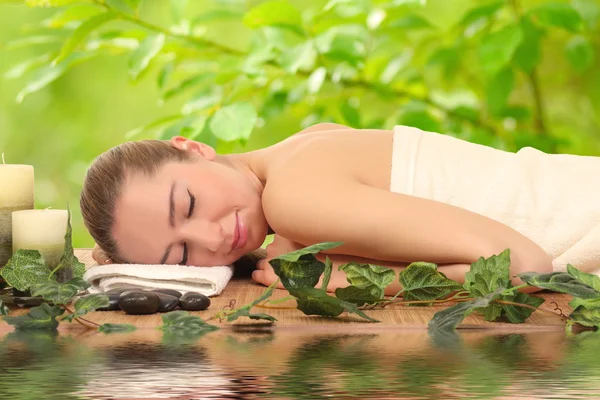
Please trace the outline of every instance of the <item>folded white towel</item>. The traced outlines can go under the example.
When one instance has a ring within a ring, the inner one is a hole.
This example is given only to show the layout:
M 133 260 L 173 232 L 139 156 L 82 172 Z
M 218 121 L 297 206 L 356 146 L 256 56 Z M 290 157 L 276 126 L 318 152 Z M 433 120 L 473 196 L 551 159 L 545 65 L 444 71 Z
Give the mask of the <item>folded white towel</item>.
M 89 293 L 99 293 L 119 288 L 162 289 L 172 289 L 180 291 L 183 295 L 188 292 L 197 292 L 209 296 L 216 296 L 221 293 L 233 275 L 233 266 L 193 267 L 195 266 L 128 264 L 109 264 L 93 266 L 86 271 L 84 279 L 90 283 Z
M 476 144 L 447 135 L 423 131 L 412 127 L 395 126 L 390 191 L 431 199 L 457 206 L 480 214 L 504 223 L 536 242 L 553 258 L 554 271 L 564 271 L 568 262 L 584 271 L 600 275 L 600 191 L 596 185 L 600 164 L 600 157 L 582 156 L 566 154 L 548 154 L 528 146 L 514 153 Z

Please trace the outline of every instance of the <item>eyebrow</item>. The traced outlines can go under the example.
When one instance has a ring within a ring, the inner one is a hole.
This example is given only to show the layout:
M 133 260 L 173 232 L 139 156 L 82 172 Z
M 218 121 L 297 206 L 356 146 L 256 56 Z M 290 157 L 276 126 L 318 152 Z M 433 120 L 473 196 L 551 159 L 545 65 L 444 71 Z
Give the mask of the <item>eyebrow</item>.
M 175 222 L 175 210 L 174 197 L 175 187 L 176 183 L 174 181 L 171 186 L 169 198 L 169 225 L 174 228 Z M 168 258 L 173 245 L 169 245 L 163 257 L 160 262 L 160 264 L 164 264 Z

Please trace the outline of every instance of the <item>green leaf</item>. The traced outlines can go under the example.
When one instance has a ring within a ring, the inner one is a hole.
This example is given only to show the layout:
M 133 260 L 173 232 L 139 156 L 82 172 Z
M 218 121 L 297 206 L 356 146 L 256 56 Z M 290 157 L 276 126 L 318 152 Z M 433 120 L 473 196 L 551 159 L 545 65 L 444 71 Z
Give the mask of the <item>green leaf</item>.
M 336 247 L 342 244 L 341 242 L 328 242 L 316 244 L 293 252 L 287 253 L 272 259 L 269 262 L 280 279 L 283 285 L 287 290 L 304 287 L 314 287 L 318 282 L 321 275 L 324 271 L 325 267 L 323 263 L 316 259 L 315 254 L 321 251 Z
M 565 48 L 566 57 L 578 72 L 583 72 L 591 66 L 594 58 L 594 49 L 590 42 L 585 37 L 577 35 L 573 37 L 567 44 Z
M 388 26 L 391 28 L 398 29 L 414 30 L 434 28 L 428 20 L 419 15 L 415 14 L 410 14 L 399 19 L 390 22 Z
M 74 296 L 79 292 L 79 288 L 74 285 L 66 283 L 61 283 L 54 281 L 48 281 L 43 283 L 34 285 L 31 287 L 32 296 L 42 296 L 44 300 L 49 301 L 57 305 L 62 304 L 69 304 Z
M 112 8 L 122 12 L 126 14 L 135 15 L 137 14 L 140 5 L 143 0 L 104 0 L 105 4 Z
M 315 94 L 319 92 L 326 78 L 327 72 L 325 67 L 319 67 L 311 73 L 307 80 L 307 89 L 309 94 Z
M 459 303 L 451 307 L 449 307 L 436 313 L 428 325 L 428 330 L 435 330 L 446 331 L 455 329 L 470 313 L 477 309 L 482 309 L 488 307 L 492 301 L 499 297 L 506 288 L 498 288 L 497 290 L 482 297 L 477 298 L 471 301 Z
M 177 115 L 172 115 L 160 118 L 149 123 L 143 126 L 133 129 L 125 134 L 125 139 L 129 140 L 130 139 L 144 132 L 152 130 L 165 124 L 182 118 L 182 114 L 175 114 Z
M 535 310 L 529 308 L 510 305 L 502 305 L 502 309 L 511 323 L 523 323 Z M 545 300 L 542 298 L 532 296 L 518 291 L 515 295 L 507 296 L 502 296 L 502 300 L 516 303 L 525 304 L 538 308 Z
M 74 304 L 75 309 L 75 313 L 67 315 L 64 319 L 70 322 L 74 319 L 82 316 L 99 308 L 108 307 L 109 305 L 109 297 L 101 292 L 96 294 L 90 294 L 77 300 Z
M 347 100 L 340 105 L 340 111 L 343 117 L 345 122 L 351 127 L 357 129 L 361 127 L 360 115 L 358 109 L 350 104 Z
M 563 272 L 556 272 L 544 274 L 541 274 L 533 272 L 528 272 L 516 275 L 520 278 L 527 284 L 556 292 L 570 294 L 570 295 L 584 299 L 594 299 L 600 297 L 600 291 L 598 291 L 568 274 Z
M 68 215 L 65 237 L 65 245 L 63 253 L 56 267 L 53 272 L 56 274 L 57 280 L 63 282 L 73 278 L 82 278 L 85 272 L 85 265 L 79 261 L 74 254 L 74 250 L 72 244 L 72 237 L 71 214 L 70 208 L 67 205 Z
M 582 28 L 582 19 L 580 15 L 571 5 L 564 3 L 558 3 L 552 2 L 540 5 L 529 12 L 533 19 L 544 25 L 558 27 L 573 32 L 579 32 Z
M 600 295 L 598 298 L 588 299 L 584 299 L 575 297 L 569 302 L 569 306 L 573 309 L 575 309 L 581 306 L 585 308 L 590 309 L 600 308 Z
M 591 287 L 600 292 L 600 277 L 596 275 L 583 272 L 579 270 L 574 266 L 568 263 L 567 268 L 567 273 L 581 282 Z
M 59 324 L 56 318 L 65 312 L 62 308 L 55 306 L 50 306 L 44 302 L 40 306 L 31 308 L 28 314 L 20 316 L 14 317 L 7 316 L 3 317 L 7 323 L 14 326 L 16 330 L 56 330 Z
M 523 36 L 522 42 L 515 51 L 514 55 L 514 59 L 517 65 L 526 73 L 531 73 L 536 66 L 538 66 L 541 60 L 541 39 L 543 38 L 544 32 L 533 23 L 531 22 L 530 18 L 523 16 L 520 21 L 520 25 Z
M 182 108 L 182 114 L 187 115 L 195 112 L 201 110 L 214 106 L 218 104 L 222 101 L 223 97 L 223 90 L 221 86 L 212 85 L 202 89 L 191 98 Z
M 364 288 L 360 288 L 356 286 L 349 286 L 344 288 L 336 288 L 335 293 L 336 297 L 344 301 L 352 303 L 358 306 L 362 306 L 365 304 L 374 304 L 380 301 L 383 296 L 376 296 L 370 291 Z
M 331 260 L 327 255 L 326 257 L 325 264 L 322 283 L 321 285 L 321 289 L 326 291 L 329 284 L 332 272 L 333 264 Z
M 55 65 L 48 65 L 41 68 L 36 71 L 32 80 L 28 82 L 24 88 L 17 94 L 16 99 L 17 103 L 22 103 L 22 102 L 26 96 L 40 90 L 61 76 L 71 67 L 77 64 L 93 57 L 96 53 L 88 52 L 74 52 L 61 62 Z
M 460 26 L 466 27 L 474 23 L 483 18 L 488 18 L 492 16 L 504 6 L 505 2 L 503 1 L 494 2 L 475 7 L 467 11 L 459 23 Z
M 91 285 L 86 281 L 82 278 L 78 277 L 76 277 L 65 283 L 73 285 L 82 291 L 88 289 Z
M 501 29 L 484 37 L 479 48 L 479 60 L 484 73 L 491 76 L 497 73 L 510 62 L 516 50 L 523 40 L 523 34 L 519 25 L 513 24 L 509 24 Z
M 200 23 L 204 23 L 213 21 L 218 20 L 231 19 L 236 20 L 240 20 L 244 14 L 239 11 L 235 10 L 221 9 L 215 9 L 217 10 L 212 10 L 206 13 L 194 18 L 192 21 L 192 25 L 196 25 Z
M 47 281 L 50 273 L 44 262 L 43 258 L 38 250 L 23 250 L 21 249 L 14 253 L 8 263 L 0 270 L 0 274 L 6 281 L 9 285 L 21 291 L 25 291 L 34 285 L 43 283 Z
M 600 307 L 594 308 L 588 308 L 581 306 L 573 311 L 569 316 L 570 319 L 579 324 L 590 327 L 600 327 Z
M 4 316 L 9 314 L 9 310 L 8 307 L 5 306 L 1 298 L 0 301 L 0 315 Z
M 174 71 L 176 66 L 176 64 L 175 60 L 171 59 L 165 63 L 161 69 L 157 78 L 157 85 L 161 91 L 165 87 Z
M 498 117 L 505 109 L 510 95 L 514 86 L 514 76 L 512 68 L 506 67 L 492 77 L 488 83 L 486 89 L 487 104 L 491 114 Z
M 175 86 L 165 91 L 162 97 L 162 101 L 166 101 L 188 89 L 197 85 L 207 80 L 211 80 L 215 78 L 215 74 L 207 73 L 203 74 L 200 74 L 184 80 Z
M 269 25 L 282 25 L 288 27 L 294 27 L 297 31 L 302 32 L 302 18 L 299 10 L 287 1 L 285 0 L 271 0 L 260 4 L 252 8 L 244 17 L 243 22 L 251 28 L 256 28 Z
M 300 70 L 304 71 L 313 69 L 316 63 L 317 53 L 314 42 L 310 40 L 291 48 L 287 51 L 282 53 L 280 62 L 282 67 L 287 71 L 293 74 Z
M 358 66 L 362 59 L 365 53 L 365 42 L 368 34 L 364 27 L 360 25 L 341 25 L 334 26 L 323 33 L 316 37 L 315 42 L 318 51 L 323 54 L 334 60 L 341 61 L 345 61 L 352 66 Z
M 120 324 L 104 323 L 106 324 L 102 324 L 98 329 L 98 332 L 107 334 L 127 332 L 132 332 L 138 329 L 134 326 L 130 324 Z
M 347 281 L 352 285 L 360 289 L 364 289 L 376 298 L 379 299 L 383 298 L 385 288 L 395 280 L 396 276 L 395 271 L 389 268 L 371 264 L 349 263 L 339 267 L 338 270 L 345 272 Z
M 573 6 L 581 16 L 584 20 L 587 26 L 591 31 L 595 30 L 597 26 L 600 19 L 600 3 L 596 0 L 572 0 L 572 4 Z
M 399 274 L 399 281 L 403 290 L 402 292 L 404 301 L 412 301 L 435 300 L 443 298 L 455 291 L 462 289 L 461 285 L 457 282 L 447 278 L 445 274 L 441 273 L 437 268 L 436 264 L 423 262 L 413 262 Z
M 173 137 L 178 136 L 182 136 L 191 139 L 198 137 L 204 131 L 208 118 L 206 115 L 200 115 L 198 116 L 192 115 L 181 119 L 175 123 L 167 127 L 160 133 L 159 138 L 161 140 L 169 140 Z
M 133 51 L 129 60 L 129 73 L 132 80 L 136 81 L 146 69 L 151 61 L 161 50 L 165 42 L 165 34 L 158 34 L 156 35 L 150 35 L 143 40 L 135 51 Z
M 197 331 L 212 331 L 220 329 L 216 326 L 208 324 L 199 317 L 191 314 L 186 311 L 179 310 L 166 313 L 162 315 L 163 325 L 159 328 L 165 331 L 178 331 L 182 330 Z
M 297 298 L 298 309 L 307 315 L 318 315 L 328 317 L 335 317 L 346 311 L 350 313 L 354 313 L 372 322 L 380 322 L 370 317 L 369 317 L 360 310 L 353 304 L 332 296 L 328 296 L 326 291 L 312 287 L 303 287 L 289 290 L 290 294 Z
M 408 126 L 415 127 L 425 131 L 434 132 L 441 132 L 441 125 L 439 121 L 426 111 L 409 111 L 402 112 L 402 114 L 398 120 L 398 124 Z
M 188 2 L 188 0 L 171 0 L 171 13 L 173 17 L 173 19 L 176 24 L 180 22 L 184 15 Z
M 53 64 L 56 64 L 66 59 L 67 56 L 72 53 L 83 40 L 93 31 L 105 23 L 117 18 L 117 14 L 110 12 L 106 12 L 92 17 L 83 23 L 76 29 L 63 46 L 58 56 L 53 60 Z
M 476 262 L 471 264 L 470 271 L 465 274 L 465 282 L 463 286 L 465 290 L 469 291 L 474 297 L 480 297 L 489 293 L 495 290 L 499 287 L 510 287 L 510 249 L 507 249 L 498 255 L 493 255 L 487 259 L 480 257 Z
M 15 65 L 7 71 L 5 72 L 4 77 L 6 80 L 19 78 L 19 77 L 35 68 L 47 63 L 51 59 L 51 54 L 47 53 L 37 57 L 32 58 L 20 63 Z
M 248 102 L 237 102 L 230 105 L 218 109 L 213 116 L 210 122 L 210 127 L 216 137 L 221 140 L 229 142 L 249 138 L 253 130 L 258 118 L 257 113 L 253 105 Z

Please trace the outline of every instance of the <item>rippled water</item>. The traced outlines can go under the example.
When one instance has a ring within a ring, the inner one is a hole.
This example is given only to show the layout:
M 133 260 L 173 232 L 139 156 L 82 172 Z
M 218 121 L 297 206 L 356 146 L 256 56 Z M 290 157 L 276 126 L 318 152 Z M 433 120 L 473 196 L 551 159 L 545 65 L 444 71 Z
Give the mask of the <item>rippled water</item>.
M 505 399 L 600 398 L 600 333 L 588 332 L 569 337 L 563 332 L 535 332 L 500 335 L 478 330 L 443 336 L 429 336 L 426 331 L 357 331 L 341 335 L 341 326 L 336 332 L 326 331 L 315 332 L 284 328 L 263 332 L 247 332 L 224 329 L 198 337 L 163 335 L 161 331 L 149 329 L 129 333 L 108 335 L 91 332 L 50 334 L 42 333 L 0 333 L 0 399 L 6 399 L 214 399 L 374 398 L 449 399 L 458 398 Z

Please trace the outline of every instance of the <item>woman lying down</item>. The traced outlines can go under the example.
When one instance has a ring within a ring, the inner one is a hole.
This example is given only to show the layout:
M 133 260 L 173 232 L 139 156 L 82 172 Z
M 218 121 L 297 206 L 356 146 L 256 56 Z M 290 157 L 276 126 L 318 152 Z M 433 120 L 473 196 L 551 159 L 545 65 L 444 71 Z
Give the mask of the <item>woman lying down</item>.
M 270 147 L 240 154 L 217 155 L 212 147 L 177 136 L 170 141 L 148 140 L 121 144 L 99 156 L 88 171 L 81 196 L 81 207 L 85 224 L 97 244 L 93 257 L 100 263 L 184 264 L 198 266 L 227 265 L 260 248 L 269 232 L 275 234 L 274 242 L 267 247 L 267 257 L 259 262 L 251 279 L 266 286 L 278 280 L 268 261 L 275 257 L 316 243 L 336 241 L 344 244 L 317 255 L 322 262 L 327 254 L 335 265 L 327 291 L 349 285 L 343 272 L 335 267 L 352 261 L 387 266 L 398 272 L 413 261 L 433 262 L 448 277 L 461 283 L 472 262 L 511 249 L 511 276 L 528 271 L 543 273 L 565 269 L 568 262 L 589 273 L 600 265 L 600 204 L 595 183 L 600 166 L 600 158 L 562 154 L 550 155 L 528 147 L 512 153 L 405 126 L 396 126 L 394 130 L 357 129 L 326 123 L 312 126 Z M 401 289 L 397 281 L 386 288 L 386 295 L 393 295 Z M 512 285 L 523 283 L 515 276 Z

